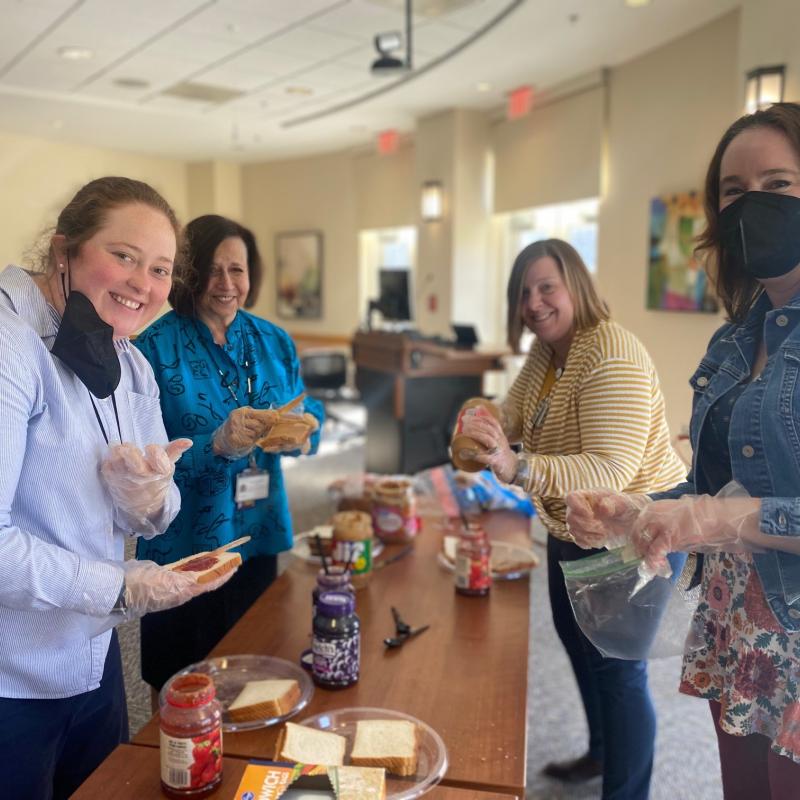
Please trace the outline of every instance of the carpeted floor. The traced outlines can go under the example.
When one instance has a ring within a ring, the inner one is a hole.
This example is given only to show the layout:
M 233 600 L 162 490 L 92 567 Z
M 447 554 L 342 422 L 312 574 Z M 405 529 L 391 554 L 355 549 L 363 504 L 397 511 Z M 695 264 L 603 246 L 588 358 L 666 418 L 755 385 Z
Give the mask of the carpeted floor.
M 527 799 L 532 800 L 587 800 L 600 797 L 600 779 L 578 786 L 564 786 L 540 775 L 539 771 L 546 762 L 581 755 L 586 749 L 585 723 L 578 694 L 567 659 L 552 625 L 547 594 L 546 561 L 532 577 L 528 715 L 529 719 L 528 782 Z M 658 713 L 658 737 L 651 800 L 719 800 L 722 796 L 715 738 L 706 703 L 677 694 L 679 658 L 651 661 L 650 672 L 652 690 Z M 296 460 L 285 472 L 296 532 L 326 521 L 332 509 L 325 489 L 332 479 L 363 470 L 363 446 L 360 439 L 345 436 L 345 443 L 330 443 L 318 456 Z M 149 718 L 149 689 L 139 679 L 138 646 L 138 624 L 129 624 L 120 630 L 126 676 L 132 734 Z M 336 440 L 341 431 L 329 438 Z

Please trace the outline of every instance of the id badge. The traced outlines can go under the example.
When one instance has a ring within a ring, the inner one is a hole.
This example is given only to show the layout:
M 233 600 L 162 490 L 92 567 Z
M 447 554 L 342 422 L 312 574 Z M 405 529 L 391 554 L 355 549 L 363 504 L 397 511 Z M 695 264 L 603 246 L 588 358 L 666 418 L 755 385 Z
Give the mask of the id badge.
M 235 492 L 235 500 L 239 509 L 253 507 L 257 501 L 269 496 L 269 473 L 265 470 L 251 466 L 236 475 Z

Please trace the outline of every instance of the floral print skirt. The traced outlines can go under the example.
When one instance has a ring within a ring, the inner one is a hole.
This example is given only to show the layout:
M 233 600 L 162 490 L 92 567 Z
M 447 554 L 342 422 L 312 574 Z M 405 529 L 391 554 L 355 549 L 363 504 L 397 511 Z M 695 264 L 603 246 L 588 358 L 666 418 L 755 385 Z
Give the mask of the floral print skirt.
M 704 646 L 684 656 L 680 691 L 686 694 L 718 701 L 721 705 L 720 723 L 723 730 L 734 735 L 762 734 L 770 738 L 774 752 L 800 763 L 800 696 L 797 691 L 800 678 L 800 633 L 787 633 L 775 618 L 768 605 L 757 573 L 750 555 L 718 554 L 705 555 L 701 596 L 695 615 L 696 627 L 703 632 Z

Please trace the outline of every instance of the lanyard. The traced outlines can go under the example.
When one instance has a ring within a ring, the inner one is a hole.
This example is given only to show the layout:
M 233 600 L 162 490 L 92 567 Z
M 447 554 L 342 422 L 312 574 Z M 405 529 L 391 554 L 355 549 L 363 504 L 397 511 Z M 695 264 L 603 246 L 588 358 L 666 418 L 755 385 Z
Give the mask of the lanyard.
M 89 391 L 89 395 L 96 418 L 101 430 L 104 439 L 107 445 L 110 444 L 109 439 L 95 403 L 92 395 Z M 115 419 L 117 426 L 120 443 L 122 443 L 122 437 L 115 395 L 112 391 L 111 396 Z
M 221 386 L 229 392 L 237 407 L 243 407 L 233 387 L 233 382 L 227 379 L 225 373 L 220 367 L 212 351 L 208 346 L 198 326 L 195 324 L 198 337 L 221 380 Z M 249 403 L 252 407 L 253 399 L 253 395 L 252 391 L 253 387 L 254 376 L 249 374 L 251 363 L 247 353 L 245 340 L 242 334 L 243 348 L 245 350 L 243 368 L 245 369 L 247 384 L 247 398 Z M 235 379 L 238 385 L 238 370 L 237 370 Z

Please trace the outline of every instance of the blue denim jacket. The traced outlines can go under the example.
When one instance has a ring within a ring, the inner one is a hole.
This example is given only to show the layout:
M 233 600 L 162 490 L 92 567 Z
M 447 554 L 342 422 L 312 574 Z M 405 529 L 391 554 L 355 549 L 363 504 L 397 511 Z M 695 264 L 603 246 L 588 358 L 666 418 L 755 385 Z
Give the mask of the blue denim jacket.
M 714 334 L 704 357 L 690 381 L 694 393 L 690 432 L 693 455 L 692 467 L 686 482 L 667 492 L 652 496 L 659 498 L 708 493 L 709 489 L 697 461 L 698 441 L 708 412 L 717 400 L 750 375 L 763 333 L 768 359 L 761 375 L 748 386 L 734 406 L 730 424 L 729 443 L 733 479 L 739 482 L 752 497 L 762 498 L 760 529 L 767 534 L 777 536 L 800 536 L 800 294 L 783 308 L 773 309 L 767 295 L 763 293 L 742 324 L 726 324 Z M 800 556 L 776 550 L 754 554 L 754 562 L 769 604 L 779 622 L 789 631 L 800 631 Z

